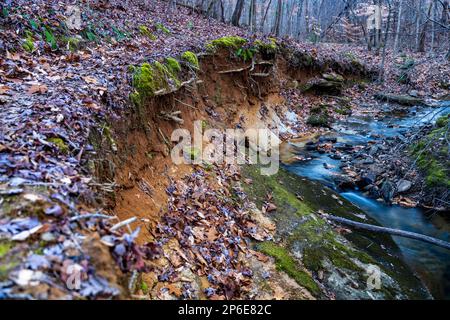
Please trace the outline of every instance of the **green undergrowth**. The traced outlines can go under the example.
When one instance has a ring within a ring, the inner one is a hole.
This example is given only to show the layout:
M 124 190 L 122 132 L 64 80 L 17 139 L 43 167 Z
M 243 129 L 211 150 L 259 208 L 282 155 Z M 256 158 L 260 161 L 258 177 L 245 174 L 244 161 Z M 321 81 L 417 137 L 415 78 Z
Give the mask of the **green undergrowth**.
M 228 49 L 234 52 L 235 57 L 242 59 L 244 61 L 252 60 L 254 56 L 258 53 L 260 53 L 263 59 L 272 59 L 274 58 L 278 48 L 275 38 L 269 38 L 266 40 L 260 40 L 258 39 L 252 42 L 250 42 L 242 37 L 234 36 L 226 36 L 213 40 L 206 44 L 206 48 L 207 52 L 213 53 L 220 49 Z

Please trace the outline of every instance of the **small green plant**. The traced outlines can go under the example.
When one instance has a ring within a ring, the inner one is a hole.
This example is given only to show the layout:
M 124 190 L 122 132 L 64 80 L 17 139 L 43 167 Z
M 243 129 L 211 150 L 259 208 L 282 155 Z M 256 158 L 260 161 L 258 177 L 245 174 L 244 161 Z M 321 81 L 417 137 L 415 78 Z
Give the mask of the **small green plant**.
M 151 32 L 147 26 L 141 25 L 139 28 L 140 33 L 144 36 L 148 38 L 153 41 L 157 39 L 157 37 L 153 34 Z
M 236 52 L 236 56 L 241 58 L 245 61 L 253 59 L 254 54 L 258 51 L 255 48 L 251 47 L 249 48 L 239 48 Z
M 34 51 L 34 46 L 33 37 L 32 33 L 28 30 L 26 30 L 25 33 L 26 38 L 25 39 L 22 44 L 22 48 L 26 51 L 31 53 L 32 52 Z
M 5 17 L 5 19 L 9 16 L 9 12 L 10 8 L 8 6 L 4 6 L 2 9 L 2 15 L 4 19 Z
M 30 19 L 29 22 L 31 28 L 36 31 L 39 30 L 40 26 L 40 23 L 33 19 Z
M 157 23 L 156 22 L 155 27 L 157 31 L 161 31 L 166 34 L 169 35 L 171 34 L 171 31 L 165 27 L 162 23 Z
M 97 37 L 94 30 L 91 26 L 88 26 L 88 27 L 84 29 L 82 33 L 83 35 L 88 41 L 93 42 L 97 40 Z
M 44 36 L 46 41 L 50 46 L 52 50 L 57 50 L 58 48 L 56 38 L 53 33 L 53 32 L 50 27 L 46 26 L 44 28 Z
M 79 38 L 73 37 L 64 37 L 63 40 L 64 44 L 65 42 L 66 44 L 67 49 L 73 52 L 77 51 L 79 49 L 81 40 Z
M 118 41 L 120 41 L 127 38 L 128 36 L 129 35 L 125 32 L 121 30 L 114 26 L 113 25 L 112 30 L 115 35 L 115 39 Z

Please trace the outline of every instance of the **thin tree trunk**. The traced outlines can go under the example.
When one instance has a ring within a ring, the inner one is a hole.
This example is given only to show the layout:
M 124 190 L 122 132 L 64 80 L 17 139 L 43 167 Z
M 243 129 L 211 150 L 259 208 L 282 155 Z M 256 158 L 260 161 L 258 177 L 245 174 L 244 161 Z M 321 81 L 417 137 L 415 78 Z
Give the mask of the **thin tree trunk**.
M 270 0 L 268 5 L 265 11 L 265 12 L 261 25 L 262 30 L 264 30 L 264 26 L 266 21 L 267 15 L 271 5 L 272 1 L 273 0 Z
M 249 19 L 251 28 L 251 32 L 255 32 L 256 30 L 256 1 L 258 0 L 251 0 L 250 9 L 250 14 Z
M 380 82 L 384 81 L 385 65 L 386 54 L 386 50 L 388 38 L 389 31 L 391 19 L 391 4 L 389 0 L 387 1 L 388 5 L 388 16 L 385 34 L 384 41 L 383 51 L 382 56 L 382 60 L 380 69 L 380 76 L 379 80 Z
M 431 11 L 433 4 L 433 2 L 430 2 L 430 3 L 427 14 L 427 19 L 425 20 L 423 28 L 420 34 L 419 45 L 419 52 L 425 52 L 425 46 L 426 34 L 428 27 L 429 20 L 428 18 L 430 17 Z
M 277 3 L 277 8 L 276 12 L 274 28 L 273 29 L 273 33 L 277 36 L 281 35 L 280 34 L 281 26 L 282 5 L 283 5 L 282 0 L 278 0 Z
M 419 32 L 420 24 L 420 20 L 421 12 L 422 0 L 418 0 L 417 4 L 416 13 L 416 25 L 415 36 L 415 40 L 416 50 L 419 51 L 419 46 L 420 30 Z
M 394 54 L 396 54 L 397 53 L 399 37 L 400 32 L 401 20 L 402 10 L 403 4 L 403 0 L 400 0 L 399 4 L 397 21 L 397 25 L 395 38 L 394 45 Z
M 246 0 L 238 0 L 236 4 L 236 6 L 233 13 L 231 21 L 232 25 L 237 26 L 239 26 L 240 19 L 242 14 L 243 8 L 245 1 Z
M 304 0 L 299 0 L 299 8 L 297 14 L 297 39 L 300 39 L 301 33 L 301 20 L 303 8 Z

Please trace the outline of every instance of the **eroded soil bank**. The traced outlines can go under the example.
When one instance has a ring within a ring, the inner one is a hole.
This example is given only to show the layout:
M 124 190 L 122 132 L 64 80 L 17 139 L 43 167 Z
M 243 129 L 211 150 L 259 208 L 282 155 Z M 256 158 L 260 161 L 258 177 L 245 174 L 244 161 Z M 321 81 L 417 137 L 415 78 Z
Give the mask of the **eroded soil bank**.
M 371 73 L 355 62 L 321 61 L 307 54 L 282 48 L 283 54 L 258 55 L 250 63 L 233 56 L 233 51 L 226 47 L 200 56 L 200 67 L 194 82 L 169 94 L 151 98 L 125 121 L 111 124 L 112 139 L 92 139 L 97 148 L 96 172 L 101 181 L 116 181 L 118 190 L 106 205 L 122 220 L 137 216 L 137 221 L 130 225 L 133 229 L 143 225 L 137 241 L 141 244 L 150 242 L 160 247 L 160 254 L 151 261 L 144 262 L 148 267 L 137 279 L 134 289 L 137 297 L 169 299 L 174 298 L 247 298 L 312 299 L 316 298 L 359 299 L 387 299 L 430 298 L 429 294 L 418 279 L 399 258 L 399 250 L 389 237 L 377 237 L 335 226 L 321 217 L 321 213 L 331 213 L 362 221 L 372 221 L 357 208 L 333 191 L 317 183 L 301 179 L 283 170 L 273 177 L 262 176 L 257 166 L 248 165 L 243 168 L 219 164 L 174 165 L 169 155 L 174 143 L 169 139 L 174 128 L 186 128 L 192 132 L 194 121 L 200 120 L 203 128 L 281 128 L 282 134 L 292 134 L 292 128 L 305 111 L 285 100 L 283 85 L 293 85 L 309 99 L 315 100 L 315 94 L 340 92 L 344 87 L 370 78 Z M 367 280 L 373 267 L 380 271 L 382 287 L 374 291 L 367 288 Z M 182 122 L 164 116 L 174 112 Z

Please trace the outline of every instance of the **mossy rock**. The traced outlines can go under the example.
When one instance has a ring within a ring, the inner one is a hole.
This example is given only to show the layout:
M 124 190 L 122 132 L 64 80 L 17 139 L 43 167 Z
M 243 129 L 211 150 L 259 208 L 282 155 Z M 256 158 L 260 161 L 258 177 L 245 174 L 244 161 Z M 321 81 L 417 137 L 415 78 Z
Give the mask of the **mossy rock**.
M 246 165 L 242 171 L 243 177 L 252 179 L 253 183 L 249 185 L 245 184 L 244 188 L 250 199 L 262 207 L 268 193 L 272 194 L 272 199 L 278 210 L 270 216 L 276 224 L 275 242 L 264 242 L 257 247 L 275 259 L 279 269 L 284 271 L 301 285 L 305 287 L 305 278 L 294 278 L 297 271 L 302 270 L 298 265 L 293 269 L 292 262 L 299 258 L 304 266 L 311 272 L 315 283 L 320 282 L 328 291 L 333 292 L 338 299 L 370 299 L 366 286 L 367 275 L 366 268 L 371 265 L 376 265 L 381 269 L 383 285 L 381 289 L 371 293 L 375 298 L 382 299 L 411 298 L 429 298 L 429 294 L 420 282 L 399 258 L 399 249 L 388 235 L 375 234 L 362 230 L 356 230 L 348 234 L 341 235 L 326 221 L 315 212 L 321 211 L 365 223 L 377 224 L 367 216 L 365 221 L 360 216 L 363 212 L 348 201 L 319 183 L 301 178 L 281 168 L 275 176 L 261 176 L 257 165 Z M 324 274 L 322 280 L 318 276 L 319 272 Z
M 374 95 L 375 98 L 382 101 L 396 103 L 401 105 L 410 106 L 422 106 L 427 105 L 423 99 L 418 98 L 407 95 L 399 95 L 382 93 L 378 93 Z
M 309 116 L 307 120 L 307 124 L 318 127 L 325 127 L 329 126 L 329 121 L 330 121 L 329 117 L 327 113 L 322 113 L 318 114 L 313 114 Z

